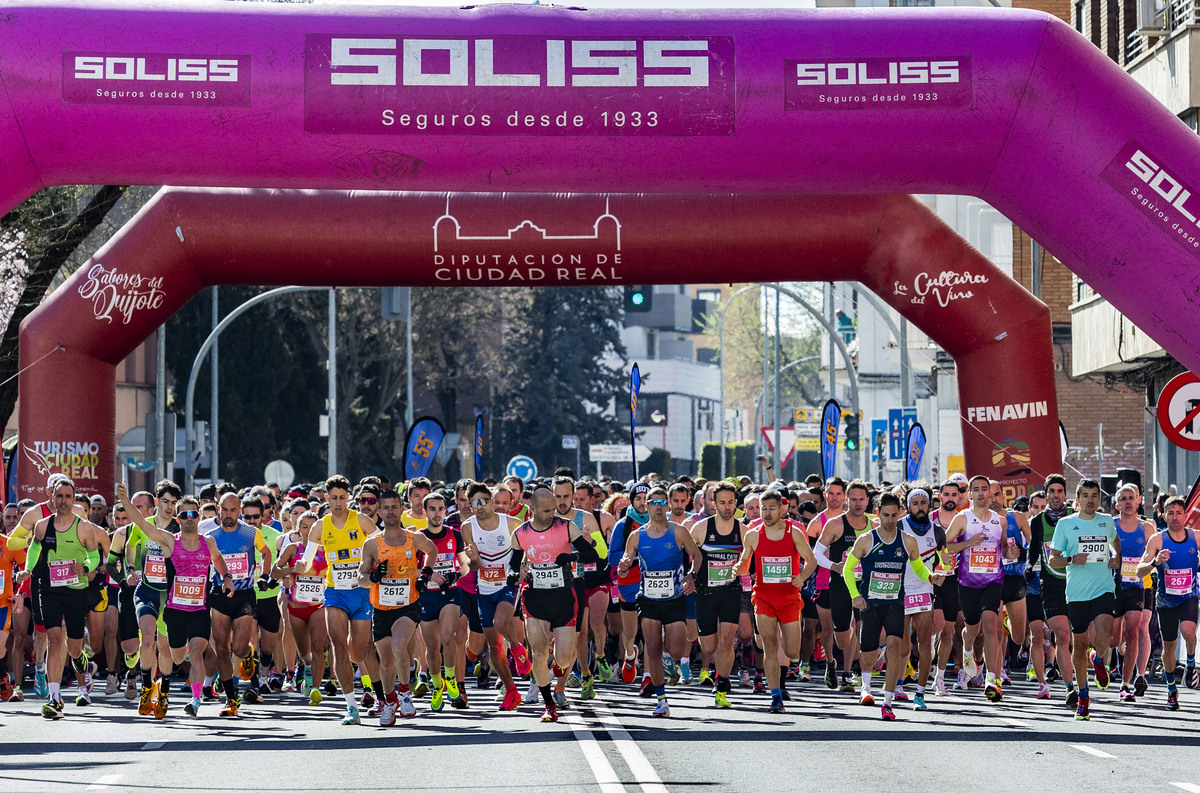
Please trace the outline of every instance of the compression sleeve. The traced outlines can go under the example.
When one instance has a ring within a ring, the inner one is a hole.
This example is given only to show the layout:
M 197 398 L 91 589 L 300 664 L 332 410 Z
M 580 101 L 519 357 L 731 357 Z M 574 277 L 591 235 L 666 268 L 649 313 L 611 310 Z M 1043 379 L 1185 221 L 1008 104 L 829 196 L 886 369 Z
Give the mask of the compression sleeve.
M 105 567 L 106 573 L 115 581 L 121 581 L 123 577 L 119 566 L 120 558 L 119 554 L 109 554 Z
M 10 535 L 6 543 L 7 550 L 22 550 L 30 547 L 31 536 L 32 532 L 28 529 L 19 525 Z
M 585 563 L 598 563 L 600 559 L 599 555 L 595 548 L 586 537 L 581 536 L 572 541 L 572 545 L 579 554 L 579 560 Z
M 33 542 L 29 547 L 29 549 L 24 570 L 32 572 L 41 558 L 42 546 L 40 542 Z
M 920 556 L 918 556 L 909 560 L 910 567 L 920 580 L 925 581 L 929 581 L 930 577 L 930 572 Z
M 100 565 L 100 552 L 98 548 L 96 549 L 87 550 L 85 556 L 85 562 L 84 566 L 86 571 L 90 572 L 97 569 Z
M 522 549 L 514 547 L 511 552 L 509 564 L 509 569 L 519 573 L 523 559 L 524 553 Z
M 312 564 L 319 549 L 319 543 L 310 541 L 305 544 L 304 553 L 301 562 L 301 567 L 305 569 L 309 568 Z
M 817 562 L 820 568 L 831 569 L 832 563 L 828 556 L 828 546 L 818 541 L 813 550 Z
M 860 596 L 854 573 L 855 568 L 860 560 L 850 551 L 846 556 L 844 563 L 842 576 L 852 600 Z

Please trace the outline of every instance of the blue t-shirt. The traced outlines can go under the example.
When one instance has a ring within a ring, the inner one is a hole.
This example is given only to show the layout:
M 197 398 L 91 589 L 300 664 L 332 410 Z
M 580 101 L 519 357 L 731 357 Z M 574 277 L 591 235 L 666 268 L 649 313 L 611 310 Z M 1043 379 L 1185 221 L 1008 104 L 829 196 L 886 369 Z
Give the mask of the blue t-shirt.
M 1089 555 L 1088 562 L 1082 565 L 1072 564 L 1066 568 L 1066 601 L 1071 602 L 1082 602 L 1115 592 L 1115 583 L 1111 570 L 1108 566 L 1110 557 L 1110 542 L 1117 537 L 1113 517 L 1097 513 L 1091 520 L 1085 520 L 1076 513 L 1062 518 L 1057 524 L 1052 547 L 1068 559 L 1083 552 Z

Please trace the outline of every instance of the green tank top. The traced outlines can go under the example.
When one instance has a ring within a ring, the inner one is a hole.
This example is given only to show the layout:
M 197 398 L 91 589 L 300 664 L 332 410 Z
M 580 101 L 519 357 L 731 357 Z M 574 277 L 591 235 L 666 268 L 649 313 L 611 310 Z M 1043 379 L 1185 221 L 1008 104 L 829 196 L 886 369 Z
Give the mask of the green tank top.
M 277 555 L 275 543 L 281 532 L 264 522 L 259 529 L 267 545 L 271 550 L 273 558 Z M 268 599 L 276 597 L 281 589 L 278 585 L 267 590 L 255 589 L 257 599 Z M 269 569 L 264 568 L 262 551 L 255 547 L 255 556 L 258 570 L 269 573 Z
M 55 533 L 54 547 L 48 549 L 46 555 L 51 587 L 56 588 L 62 587 L 79 590 L 86 589 L 88 585 L 87 577 L 77 575 L 74 570 L 74 563 L 85 564 L 87 550 L 78 538 L 78 527 L 80 519 L 76 516 L 68 530 L 58 532 L 54 524 L 54 516 L 51 516 L 46 531 Z

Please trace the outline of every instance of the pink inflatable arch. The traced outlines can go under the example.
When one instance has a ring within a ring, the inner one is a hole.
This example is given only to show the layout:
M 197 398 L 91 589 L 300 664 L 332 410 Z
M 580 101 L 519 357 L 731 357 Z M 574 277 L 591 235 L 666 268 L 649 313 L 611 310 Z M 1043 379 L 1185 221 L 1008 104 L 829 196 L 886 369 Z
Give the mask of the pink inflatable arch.
M 23 398 L 20 403 L 21 493 L 37 493 L 50 470 L 68 470 L 86 489 L 107 492 L 115 475 L 114 394 L 115 366 L 198 291 L 211 284 L 379 285 L 666 283 L 858 279 L 942 345 L 957 363 L 960 402 L 971 421 L 962 427 L 968 468 L 1004 481 L 1014 496 L 1060 465 L 1049 310 L 910 196 L 823 197 L 742 195 L 459 194 L 165 189 L 25 321 L 21 337 L 22 363 L 65 348 L 23 375 L 22 394 L 54 394 L 52 399 Z

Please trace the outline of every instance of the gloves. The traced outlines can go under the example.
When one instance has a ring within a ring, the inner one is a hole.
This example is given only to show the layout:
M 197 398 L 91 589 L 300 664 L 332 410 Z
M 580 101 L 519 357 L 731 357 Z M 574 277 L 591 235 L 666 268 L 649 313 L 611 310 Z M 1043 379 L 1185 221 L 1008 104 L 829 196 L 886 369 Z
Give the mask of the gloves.
M 369 573 L 369 578 L 372 583 L 379 583 L 385 575 L 387 570 L 387 561 L 382 561 Z
M 447 588 L 451 587 L 461 576 L 461 574 L 457 572 L 449 572 L 444 575 L 445 581 L 444 587 Z
M 560 553 L 555 560 L 556 564 L 563 566 L 569 566 L 575 559 L 575 553 Z
M 422 593 L 426 591 L 433 572 L 432 568 L 426 565 L 422 570 L 420 575 L 415 583 L 415 588 L 418 593 Z
M 510 572 L 506 578 L 506 585 L 510 587 L 516 587 L 520 580 L 519 572 Z
M 266 591 L 278 585 L 278 581 L 270 577 L 268 573 L 264 573 L 257 581 L 257 588 L 262 591 Z

